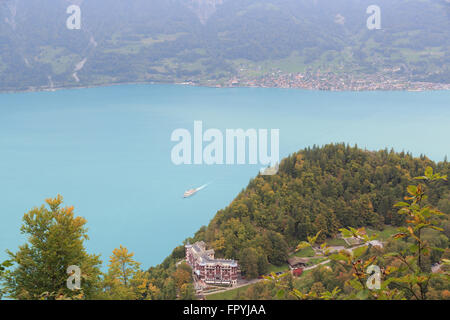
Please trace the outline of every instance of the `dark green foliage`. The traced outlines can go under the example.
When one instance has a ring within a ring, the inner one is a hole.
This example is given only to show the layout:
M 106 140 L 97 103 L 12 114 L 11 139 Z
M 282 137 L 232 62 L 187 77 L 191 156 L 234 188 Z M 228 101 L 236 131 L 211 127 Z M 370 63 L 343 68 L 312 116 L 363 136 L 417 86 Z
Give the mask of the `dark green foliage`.
M 332 144 L 324 146 L 308 148 L 290 156 L 281 162 L 279 174 L 272 176 L 259 176 L 251 180 L 247 188 L 226 208 L 219 211 L 207 227 L 202 226 L 189 242 L 206 241 L 216 252 L 217 257 L 238 259 L 244 277 L 251 279 L 268 272 L 270 264 L 284 265 L 288 256 L 300 242 L 310 236 L 316 236 L 319 243 L 338 233 L 340 228 L 369 226 L 373 229 L 381 229 L 385 224 L 404 225 L 404 220 L 393 205 L 403 199 L 404 191 L 411 182 L 413 177 L 421 175 L 429 165 L 442 174 L 448 174 L 450 170 L 448 162 L 435 163 L 425 157 L 413 158 L 410 154 L 384 150 L 373 152 L 342 144 Z M 250 287 L 238 299 L 291 299 L 296 298 L 287 292 L 294 289 L 310 292 L 327 290 L 335 295 L 350 293 L 349 288 L 345 284 L 353 274 L 335 262 L 313 270 L 306 280 L 302 278 L 294 281 L 291 276 L 284 277 L 283 282 L 288 289 L 281 296 L 275 284 L 262 282 Z M 159 265 L 148 270 L 150 283 L 159 290 L 154 299 L 190 299 L 194 297 L 192 284 L 188 282 L 178 287 L 176 283 L 183 271 L 190 274 L 190 268 L 184 264 L 175 265 L 185 257 L 185 246 L 179 246 Z M 448 214 L 450 192 L 447 181 L 429 184 L 429 200 L 430 205 L 438 205 L 443 212 Z M 423 234 L 423 239 L 433 246 L 443 249 L 448 248 L 448 234 L 450 227 L 446 214 L 439 223 L 445 231 L 443 235 L 431 230 Z M 428 270 L 435 263 L 448 256 L 448 249 L 445 254 L 441 251 L 433 252 L 423 263 Z M 448 286 L 436 280 L 432 284 L 433 296 L 440 298 L 446 294 Z M 385 246 L 386 252 L 399 252 L 406 248 L 406 243 L 388 240 Z M 362 258 L 369 256 L 375 248 L 371 248 Z
M 318 241 L 338 235 L 338 229 L 345 226 L 358 227 L 368 226 L 375 229 L 381 229 L 385 224 L 398 226 L 404 224 L 404 216 L 398 215 L 393 205 L 403 198 L 405 189 L 413 177 L 422 174 L 427 166 L 433 167 L 443 174 L 447 174 L 449 170 L 448 163 L 436 164 L 425 157 L 413 158 L 410 154 L 384 150 L 376 152 L 372 152 L 342 144 L 319 147 L 308 148 L 292 155 L 281 162 L 279 174 L 272 176 L 259 176 L 251 180 L 247 188 L 226 208 L 218 212 L 206 229 L 202 228 L 197 235 L 198 240 L 205 240 L 215 249 L 218 256 L 239 259 L 244 272 L 252 275 L 264 273 L 256 267 L 256 257 L 262 254 L 270 264 L 280 265 L 286 262 L 289 249 L 293 250 L 299 242 L 321 230 Z M 434 205 L 441 203 L 444 207 L 449 195 L 448 182 L 438 185 L 431 185 L 429 202 Z

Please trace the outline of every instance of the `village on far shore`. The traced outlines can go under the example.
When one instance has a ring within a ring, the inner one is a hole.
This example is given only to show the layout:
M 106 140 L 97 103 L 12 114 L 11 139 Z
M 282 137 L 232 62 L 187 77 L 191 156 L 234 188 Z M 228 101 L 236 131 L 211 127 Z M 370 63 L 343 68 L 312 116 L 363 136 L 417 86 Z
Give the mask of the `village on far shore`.
M 444 90 L 450 90 L 450 83 L 433 82 L 422 80 L 413 80 L 406 76 L 397 74 L 400 69 L 393 68 L 385 71 L 371 74 L 360 74 L 317 70 L 317 71 L 310 70 L 303 72 L 287 72 L 277 69 L 259 76 L 250 76 L 244 68 L 234 76 L 218 83 L 216 80 L 202 81 L 190 80 L 180 83 L 186 85 L 202 85 L 220 88 L 240 87 L 261 88 L 275 88 L 296 89 L 330 91 L 410 91 L 414 92 Z

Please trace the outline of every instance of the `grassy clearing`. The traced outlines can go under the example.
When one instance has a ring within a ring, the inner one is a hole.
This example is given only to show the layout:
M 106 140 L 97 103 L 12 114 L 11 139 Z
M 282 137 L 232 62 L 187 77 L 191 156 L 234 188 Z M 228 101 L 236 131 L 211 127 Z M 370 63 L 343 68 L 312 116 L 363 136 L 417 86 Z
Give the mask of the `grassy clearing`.
M 326 242 L 329 246 L 342 246 L 346 247 L 348 246 L 344 239 L 334 238 L 332 239 L 327 239 Z
M 204 297 L 208 300 L 232 300 L 236 298 L 241 292 L 242 294 L 248 290 L 248 289 L 252 284 L 238 288 L 233 289 L 226 291 L 213 294 Z
M 307 247 L 307 248 L 302 249 L 294 253 L 292 256 L 299 257 L 311 257 L 315 256 L 315 252 L 311 247 Z
M 81 57 L 75 54 L 68 54 L 63 47 L 58 47 L 54 48 L 49 46 L 41 46 L 39 56 L 34 59 L 42 63 L 51 64 L 53 72 L 57 75 L 73 70 L 75 64 L 81 61 Z
M 275 272 L 275 273 L 280 272 L 288 271 L 289 270 L 289 266 L 287 263 L 280 266 L 270 265 L 268 269 L 268 273 Z
M 386 240 L 393 235 L 397 233 L 397 227 L 391 226 L 384 226 L 386 227 L 382 230 L 376 230 L 367 228 L 367 233 L 370 237 L 371 236 L 375 234 L 377 235 L 377 239 L 382 240 Z
M 327 260 L 329 258 L 325 257 L 317 257 L 319 258 L 314 258 L 310 259 L 308 263 L 307 262 L 307 267 L 309 267 L 320 263 Z

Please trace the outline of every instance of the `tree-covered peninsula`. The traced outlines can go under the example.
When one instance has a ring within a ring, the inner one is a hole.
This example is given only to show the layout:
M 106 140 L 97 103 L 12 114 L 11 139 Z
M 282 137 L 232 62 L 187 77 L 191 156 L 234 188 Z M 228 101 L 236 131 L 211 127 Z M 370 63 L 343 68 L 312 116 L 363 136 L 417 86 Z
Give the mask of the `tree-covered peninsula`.
M 308 251 L 321 249 L 324 264 L 306 272 L 297 278 L 288 272 L 262 279 L 256 283 L 217 298 L 286 299 L 368 299 L 381 298 L 404 299 L 450 299 L 450 288 L 448 275 L 450 224 L 450 191 L 447 179 L 450 167 L 447 161 L 436 163 L 424 156 L 416 157 L 404 152 L 397 153 L 392 150 L 369 151 L 343 144 L 331 144 L 321 147 L 314 146 L 297 152 L 281 161 L 278 174 L 271 176 L 257 175 L 229 206 L 219 211 L 207 226 L 201 227 L 195 235 L 185 242 L 203 241 L 220 257 L 239 260 L 242 276 L 249 280 L 283 268 L 290 257 L 308 256 Z M 28 242 L 15 253 L 9 252 L 10 260 L 0 265 L 1 293 L 8 297 L 18 299 L 196 299 L 191 267 L 183 262 L 185 255 L 184 245 L 179 246 L 159 265 L 145 271 L 126 248 L 121 246 L 112 253 L 106 274 L 101 272 L 99 256 L 87 254 L 83 243 L 87 238 L 86 221 L 74 215 L 74 207 L 62 207 L 62 197 L 46 200 L 46 206 L 35 208 L 25 215 L 21 231 L 28 235 Z M 361 287 L 368 276 L 362 273 L 366 264 L 379 263 L 386 280 L 377 295 Z M 377 239 L 384 245 L 380 247 L 368 246 L 333 254 L 328 253 L 330 246 L 343 243 L 340 236 L 358 238 L 365 243 Z M 82 289 L 74 292 L 66 289 L 66 267 L 79 261 L 83 262 Z M 409 268 L 403 268 L 403 261 Z

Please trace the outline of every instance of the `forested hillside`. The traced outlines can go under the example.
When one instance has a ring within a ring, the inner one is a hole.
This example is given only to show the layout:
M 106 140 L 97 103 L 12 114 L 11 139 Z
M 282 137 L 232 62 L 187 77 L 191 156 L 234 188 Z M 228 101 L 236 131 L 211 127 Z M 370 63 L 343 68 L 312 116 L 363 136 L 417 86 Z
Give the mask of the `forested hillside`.
M 0 91 L 96 85 L 129 82 L 188 82 L 211 85 L 222 84 L 237 76 L 243 79 L 251 79 L 275 73 L 324 72 L 363 75 L 379 73 L 391 77 L 404 77 L 409 80 L 450 83 L 450 4 L 447 0 L 403 1 L 378 0 L 382 16 L 382 29 L 369 31 L 365 23 L 369 16 L 366 11 L 372 0 L 325 0 L 321 1 L 299 0 L 103 0 L 92 1 L 1 0 L 0 5 Z M 70 15 L 66 11 L 71 4 L 79 4 L 81 11 L 81 29 L 69 30 L 65 25 Z
M 339 144 L 308 148 L 292 155 L 281 162 L 279 174 L 272 176 L 259 176 L 252 180 L 246 189 L 226 208 L 219 211 L 207 227 L 201 228 L 195 236 L 195 240 L 204 240 L 214 248 L 218 256 L 239 259 L 244 272 L 262 274 L 267 272 L 268 264 L 279 265 L 285 263 L 289 252 L 293 250 L 299 242 L 321 231 L 319 241 L 336 236 L 342 227 L 369 227 L 380 230 L 386 225 L 400 226 L 404 224 L 405 216 L 399 215 L 393 205 L 404 198 L 406 187 L 429 166 L 433 167 L 442 174 L 448 174 L 450 169 L 448 161 L 437 164 L 425 157 L 414 158 L 409 154 L 385 150 L 374 152 Z M 450 190 L 447 182 L 430 186 L 430 196 L 428 201 L 448 214 L 450 210 Z M 450 226 L 447 220 L 446 224 L 447 236 L 450 236 Z
M 248 287 L 227 292 L 227 298 L 249 299 L 450 299 L 450 286 L 448 270 L 450 259 L 449 241 L 450 235 L 450 191 L 447 179 L 450 167 L 447 161 L 436 164 L 424 156 L 416 159 L 409 154 L 385 150 L 373 152 L 342 144 L 335 144 L 322 147 L 306 148 L 281 161 L 279 173 L 273 176 L 256 176 L 228 207 L 218 212 L 211 222 L 186 241 L 205 241 L 209 247 L 215 249 L 216 257 L 238 259 L 243 277 L 253 279 L 286 263 L 287 257 L 303 250 L 320 251 L 318 260 L 333 259 L 306 272 L 299 278 L 294 278 L 289 271 L 282 276 L 275 275 Z M 176 248 L 161 264 L 146 271 L 134 260 L 132 252 L 122 246 L 113 250 L 106 274 L 100 271 L 101 261 L 98 255 L 87 253 L 83 243 L 88 238 L 85 218 L 74 216 L 74 207 L 63 207 L 63 198 L 46 199 L 46 206 L 36 207 L 24 215 L 21 231 L 27 235 L 28 242 L 20 247 L 16 253 L 9 252 L 10 260 L 0 263 L 0 299 L 3 295 L 16 299 L 126 299 L 131 300 L 156 299 L 196 299 L 191 267 L 184 263 L 185 251 L 183 244 Z M 388 224 L 390 229 L 399 226 L 397 233 L 383 236 L 382 248 L 369 245 L 331 255 L 325 245 L 339 233 L 356 237 L 366 242 L 376 239 L 379 232 L 385 233 Z M 383 287 L 376 292 L 365 289 L 366 269 L 371 263 L 382 267 Z M 66 287 L 67 265 L 79 265 L 83 271 L 83 290 L 71 291 Z M 364 228 L 371 229 L 371 234 L 363 233 Z M 322 249 L 312 248 L 322 244 Z
M 279 174 L 272 176 L 257 176 L 228 207 L 218 212 L 209 225 L 201 228 L 189 242 L 205 241 L 217 252 L 215 256 L 238 259 L 244 276 L 251 278 L 269 272 L 272 266 L 283 265 L 299 243 L 320 232 L 317 243 L 326 242 L 341 233 L 339 228 L 364 227 L 380 232 L 387 226 L 404 227 L 407 216 L 399 214 L 395 204 L 403 200 L 408 186 L 415 183 L 414 177 L 421 176 L 429 166 L 444 176 L 449 174 L 450 166 L 447 161 L 435 163 L 424 156 L 416 158 L 407 153 L 397 153 L 392 150 L 370 151 L 342 144 L 331 144 L 323 147 L 308 148 L 290 156 L 281 162 Z M 423 233 L 424 241 L 439 249 L 428 255 L 426 262 L 427 271 L 444 257 L 450 258 L 449 244 L 450 232 L 450 192 L 448 181 L 431 182 L 426 190 L 428 197 L 427 204 L 438 207 L 444 214 L 437 222 L 443 233 L 433 230 Z M 333 265 L 333 270 L 328 267 L 318 268 L 297 280 L 289 276 L 283 280 L 287 288 L 310 292 L 332 291 L 336 286 L 348 292 L 341 292 L 340 298 L 349 298 L 349 290 L 345 283 L 352 277 L 352 272 L 340 266 Z M 184 258 L 184 246 L 180 246 L 160 265 L 149 270 L 151 281 L 158 287 L 162 288 L 173 280 L 171 275 L 176 269 L 174 264 Z M 231 291 L 227 298 L 240 299 L 279 299 L 277 283 L 265 282 L 240 290 Z M 450 299 L 450 288 L 447 281 L 432 280 L 431 298 Z M 408 241 L 397 243 L 393 240 L 387 240 L 385 249 L 389 256 L 394 252 L 403 252 Z M 292 299 L 294 295 L 286 294 L 280 298 Z M 414 298 L 411 293 L 406 293 L 403 298 Z M 369 257 L 374 248 L 364 254 Z

